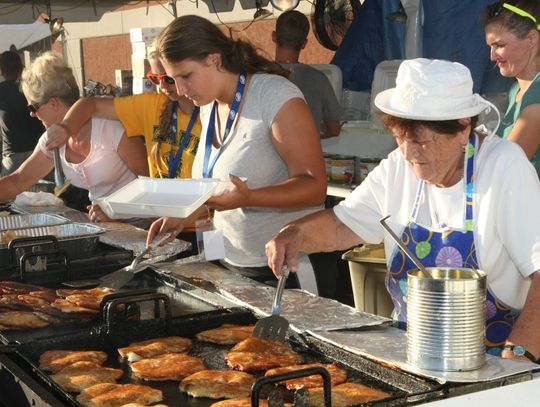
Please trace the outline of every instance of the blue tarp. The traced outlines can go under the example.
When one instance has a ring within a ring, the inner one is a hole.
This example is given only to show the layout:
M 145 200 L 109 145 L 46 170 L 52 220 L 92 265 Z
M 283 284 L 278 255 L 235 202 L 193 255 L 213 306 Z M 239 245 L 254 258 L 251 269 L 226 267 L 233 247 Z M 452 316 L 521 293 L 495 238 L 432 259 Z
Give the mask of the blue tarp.
M 356 17 L 349 28 L 339 48 L 331 62 L 341 68 L 343 75 L 343 87 L 355 91 L 370 91 L 374 70 L 377 64 L 383 60 L 404 58 L 404 42 L 405 24 L 401 22 L 391 22 L 386 19 L 387 15 L 399 9 L 399 0 L 365 0 Z
M 422 5 L 424 14 L 422 30 L 422 53 L 424 57 L 450 60 L 462 63 L 470 69 L 474 80 L 474 91 L 486 94 L 505 92 L 509 87 L 512 79 L 502 78 L 497 67 L 489 58 L 489 48 L 485 42 L 484 32 L 480 19 L 481 14 L 485 8 L 496 0 L 471 0 L 465 1 L 445 0 L 424 1 Z M 390 22 L 386 17 L 399 8 L 399 0 L 365 0 L 332 61 L 343 70 L 343 88 L 358 91 L 370 91 L 375 67 L 382 60 L 404 58 L 405 23 Z

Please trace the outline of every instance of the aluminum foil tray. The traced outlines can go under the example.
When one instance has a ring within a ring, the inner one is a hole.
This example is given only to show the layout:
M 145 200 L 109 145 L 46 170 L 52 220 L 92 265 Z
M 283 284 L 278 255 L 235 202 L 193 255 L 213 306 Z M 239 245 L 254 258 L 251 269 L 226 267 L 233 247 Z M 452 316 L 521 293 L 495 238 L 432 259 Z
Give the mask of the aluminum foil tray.
M 66 255 L 70 260 L 84 258 L 96 250 L 99 240 L 99 236 L 106 231 L 105 229 L 94 225 L 81 223 L 69 223 L 60 225 L 25 228 L 6 231 L 0 231 L 0 267 L 8 266 L 13 264 L 14 259 L 9 248 L 9 243 L 13 238 L 15 239 L 24 237 L 35 238 L 42 236 L 54 236 L 58 242 L 58 248 L 65 251 Z M 32 242 L 26 242 L 24 246 L 28 246 L 32 252 Z M 6 233 L 14 235 L 6 237 Z M 20 253 L 15 257 L 19 258 L 22 253 Z M 39 242 L 37 246 L 41 248 Z M 43 250 L 47 247 L 42 247 Z
M 35 237 L 51 235 L 56 237 L 58 241 L 64 241 L 83 238 L 86 237 L 93 237 L 105 232 L 105 229 L 91 224 L 74 223 L 58 225 L 30 227 L 17 229 L 15 233 L 16 237 Z M 3 239 L 5 235 L 9 231 L 0 231 L 0 239 Z M 1 243 L 0 247 L 7 247 L 7 243 Z
M 0 231 L 2 231 L 41 226 L 49 226 L 65 224 L 71 222 L 66 218 L 58 214 L 42 213 L 38 213 L 34 214 L 19 214 L 0 217 Z

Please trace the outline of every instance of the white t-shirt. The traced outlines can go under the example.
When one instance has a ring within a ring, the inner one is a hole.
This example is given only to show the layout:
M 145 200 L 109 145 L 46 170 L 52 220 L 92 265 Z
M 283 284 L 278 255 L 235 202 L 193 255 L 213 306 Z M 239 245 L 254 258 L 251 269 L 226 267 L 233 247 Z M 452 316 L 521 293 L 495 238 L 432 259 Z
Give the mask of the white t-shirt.
M 243 96 L 243 105 L 238 122 L 228 137 L 210 177 L 228 180 L 230 174 L 247 178 L 247 188 L 254 189 L 275 185 L 288 179 L 288 172 L 285 163 L 272 145 L 270 128 L 277 113 L 288 100 L 295 98 L 303 98 L 301 91 L 293 84 L 281 76 L 265 74 L 254 74 Z M 315 211 L 320 207 L 290 210 L 258 207 L 244 207 L 214 213 L 214 223 L 216 228 L 223 231 L 225 240 L 226 261 L 234 265 L 244 267 L 258 267 L 268 265 L 264 245 L 276 235 L 283 226 L 292 221 Z M 193 179 L 202 177 L 203 165 L 207 130 L 212 104 L 201 107 L 201 117 L 202 127 L 201 138 L 192 171 Z M 213 146 L 209 162 L 215 157 L 216 150 Z M 302 137 L 302 134 L 289 134 L 288 137 Z
M 93 203 L 97 199 L 108 195 L 125 185 L 137 177 L 126 165 L 117 152 L 117 148 L 124 133 L 124 129 L 119 121 L 99 118 L 91 118 L 91 145 L 90 152 L 82 162 L 76 164 L 67 161 L 65 155 L 65 146 L 60 148 L 60 154 L 64 175 L 70 180 L 72 185 L 89 190 L 89 198 Z M 46 132 L 38 142 L 40 150 L 51 159 L 53 153 L 45 148 Z
M 540 268 L 540 183 L 534 169 L 518 145 L 491 135 L 485 139 L 475 157 L 474 236 L 480 268 L 487 273 L 488 288 L 494 296 L 509 306 L 519 309 L 523 307 L 530 284 L 529 276 Z M 371 172 L 365 181 L 334 209 L 336 216 L 367 243 L 379 243 L 384 239 L 386 256 L 389 260 L 395 248 L 395 244 L 381 226 L 378 220 L 387 215 L 391 215 L 387 223 L 400 235 L 409 218 L 418 186 L 418 179 L 397 148 Z M 435 227 L 441 222 L 451 227 L 463 229 L 464 215 L 463 211 L 464 195 L 463 180 L 457 185 L 445 189 L 427 185 L 416 222 Z

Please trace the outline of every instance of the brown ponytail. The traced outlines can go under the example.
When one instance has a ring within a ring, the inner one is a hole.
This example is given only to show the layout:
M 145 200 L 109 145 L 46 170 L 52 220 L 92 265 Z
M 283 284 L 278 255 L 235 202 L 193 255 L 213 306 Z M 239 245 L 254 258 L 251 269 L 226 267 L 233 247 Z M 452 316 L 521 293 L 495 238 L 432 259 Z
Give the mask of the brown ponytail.
M 287 77 L 289 72 L 278 64 L 262 56 L 253 45 L 243 40 L 235 40 L 228 37 L 214 24 L 207 19 L 194 15 L 186 15 L 176 19 L 167 26 L 156 40 L 156 50 L 161 58 L 170 62 L 179 62 L 185 59 L 200 61 L 204 60 L 209 54 L 218 53 L 222 56 L 222 68 L 229 72 L 238 73 L 244 71 L 248 73 L 261 72 L 275 74 Z

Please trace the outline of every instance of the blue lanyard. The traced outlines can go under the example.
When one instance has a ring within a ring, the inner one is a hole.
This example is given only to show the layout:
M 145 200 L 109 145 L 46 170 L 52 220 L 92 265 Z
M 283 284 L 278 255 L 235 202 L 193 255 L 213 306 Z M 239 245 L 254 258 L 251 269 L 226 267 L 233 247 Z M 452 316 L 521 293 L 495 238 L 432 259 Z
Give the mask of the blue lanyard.
M 221 144 L 217 150 L 216 154 L 211 163 L 210 158 L 215 128 L 215 121 L 217 106 L 217 101 L 214 102 L 211 113 L 206 134 L 205 147 L 205 152 L 203 166 L 203 178 L 209 178 L 216 162 L 222 151 L 223 145 L 229 134 L 239 109 L 246 82 L 246 73 L 242 72 L 239 77 L 239 78 L 235 94 L 227 120 L 223 136 L 223 139 Z
M 168 163 L 168 178 L 176 178 L 177 171 L 180 163 L 183 152 L 190 138 L 191 133 L 194 125 L 198 116 L 200 108 L 196 106 L 193 111 L 187 128 L 178 147 L 176 154 L 173 154 L 173 150 L 172 145 L 170 151 Z M 173 113 L 171 128 L 171 133 L 172 139 L 174 144 L 176 144 L 177 124 L 178 120 L 177 110 L 177 106 L 176 106 Z

